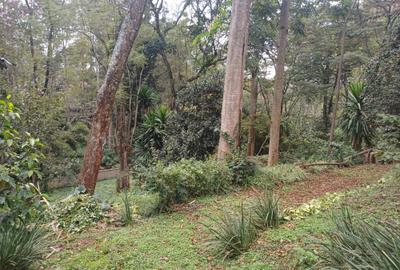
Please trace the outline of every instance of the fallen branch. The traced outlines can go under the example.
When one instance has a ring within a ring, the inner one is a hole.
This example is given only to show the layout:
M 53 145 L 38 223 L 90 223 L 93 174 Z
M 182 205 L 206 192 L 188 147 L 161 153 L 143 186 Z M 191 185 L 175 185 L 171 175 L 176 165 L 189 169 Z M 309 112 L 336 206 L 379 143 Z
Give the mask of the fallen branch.
M 299 166 L 304 169 L 305 169 L 309 167 L 318 166 L 331 166 L 346 167 L 351 166 L 347 163 L 314 163 L 312 164 L 304 164 Z

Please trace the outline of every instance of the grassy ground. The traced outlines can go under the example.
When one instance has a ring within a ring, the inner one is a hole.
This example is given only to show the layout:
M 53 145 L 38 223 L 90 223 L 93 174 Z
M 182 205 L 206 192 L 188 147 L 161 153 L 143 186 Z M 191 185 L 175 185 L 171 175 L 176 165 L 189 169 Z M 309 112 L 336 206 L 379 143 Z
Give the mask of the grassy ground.
M 131 226 L 94 228 L 80 234 L 63 236 L 55 247 L 60 250 L 44 263 L 44 269 L 306 269 L 317 263 L 315 240 L 320 238 L 322 233 L 333 227 L 329 217 L 330 211 L 299 220 L 286 223 L 275 229 L 268 230 L 262 233 L 249 251 L 236 259 L 223 261 L 213 257 L 205 245 L 208 234 L 203 224 L 210 224 L 210 217 L 215 218 L 223 212 L 237 210 L 242 202 L 250 204 L 256 191 L 251 188 L 224 195 L 212 196 L 198 199 L 189 204 L 177 206 L 177 212 L 146 218 Z M 350 205 L 356 215 L 363 217 L 398 218 L 400 210 L 400 185 L 399 181 L 377 186 L 365 187 L 377 182 L 390 167 L 379 165 L 372 165 L 332 170 L 318 175 L 311 175 L 308 180 L 277 188 L 282 204 L 286 207 L 294 207 L 313 198 L 319 197 L 328 192 L 353 190 L 350 195 L 346 196 L 342 203 Z M 102 181 L 97 188 L 99 195 L 106 200 L 114 197 L 114 181 Z M 132 198 L 144 206 L 151 202 L 153 196 L 133 191 Z M 50 195 L 50 200 L 58 200 L 67 194 L 72 190 L 60 190 Z M 119 198 L 117 196 L 113 203 L 118 203 Z

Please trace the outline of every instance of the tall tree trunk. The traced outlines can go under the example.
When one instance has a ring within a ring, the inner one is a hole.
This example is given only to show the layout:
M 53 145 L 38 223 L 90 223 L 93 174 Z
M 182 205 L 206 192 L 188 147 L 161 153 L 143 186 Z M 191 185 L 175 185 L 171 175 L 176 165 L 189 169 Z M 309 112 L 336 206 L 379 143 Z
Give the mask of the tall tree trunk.
M 232 5 L 232 20 L 230 26 L 227 62 L 224 86 L 224 91 L 221 118 L 221 127 L 218 151 L 218 157 L 223 158 L 230 152 L 230 148 L 228 140 L 232 140 L 237 144 L 239 144 L 239 132 L 243 90 L 244 69 L 246 58 L 246 51 L 248 32 L 249 19 L 251 0 L 233 0 Z
M 47 53 L 45 71 L 45 77 L 43 89 L 43 93 L 47 93 L 48 91 L 48 87 L 50 78 L 51 60 L 53 56 L 53 46 L 54 30 L 54 26 L 52 22 L 50 21 L 49 31 L 48 33 L 48 37 L 47 41 L 48 41 L 47 49 Z
M 275 81 L 271 117 L 270 137 L 269 148 L 268 165 L 272 166 L 277 164 L 279 159 L 280 129 L 281 117 L 283 95 L 285 74 L 284 72 L 287 41 L 288 31 L 289 9 L 290 0 L 282 0 L 281 11 L 279 26 L 279 33 L 278 50 Z
M 357 1 L 354 1 L 350 9 L 345 18 L 340 38 L 340 54 L 339 61 L 337 67 L 337 74 L 335 84 L 335 100 L 333 105 L 333 109 L 331 122 L 331 126 L 329 136 L 328 153 L 328 155 L 331 159 L 332 153 L 332 145 L 334 138 L 334 133 L 336 128 L 337 114 L 339 104 L 340 96 L 340 91 L 342 72 L 344 56 L 344 50 L 345 38 L 347 30 L 347 22 L 354 6 Z
M 38 66 L 36 58 L 35 51 L 34 42 L 32 25 L 33 15 L 33 9 L 30 5 L 28 1 L 29 0 L 25 0 L 25 3 L 28 9 L 29 18 L 30 20 L 28 28 L 29 41 L 30 51 L 31 56 L 33 65 L 32 70 L 32 78 L 35 89 L 38 89 Z
M 130 149 L 129 142 L 129 138 L 127 126 L 126 112 L 125 105 L 123 101 L 120 102 L 122 103 L 118 105 L 117 127 L 118 149 L 118 153 L 120 166 L 120 170 L 119 177 L 117 180 L 117 185 L 116 189 L 118 193 L 119 192 L 125 189 L 129 189 L 130 185 L 129 180 L 129 168 L 128 161 L 129 147 Z
M 87 192 L 92 194 L 95 190 L 96 182 L 103 154 L 103 145 L 106 139 L 110 122 L 111 113 L 115 99 L 115 95 L 123 75 L 125 65 L 135 40 L 139 31 L 146 2 L 146 0 L 131 0 L 128 12 L 124 20 L 116 43 L 113 52 L 109 65 L 106 76 L 102 85 L 99 89 L 97 95 L 97 101 L 96 110 L 92 122 L 91 129 L 86 148 L 83 163 L 79 177 L 79 182 L 85 186 Z
M 257 75 L 257 71 L 252 71 L 251 91 L 250 95 L 249 114 L 248 138 L 247 152 L 247 156 L 254 156 L 255 152 L 255 123 L 257 107 L 258 89 Z

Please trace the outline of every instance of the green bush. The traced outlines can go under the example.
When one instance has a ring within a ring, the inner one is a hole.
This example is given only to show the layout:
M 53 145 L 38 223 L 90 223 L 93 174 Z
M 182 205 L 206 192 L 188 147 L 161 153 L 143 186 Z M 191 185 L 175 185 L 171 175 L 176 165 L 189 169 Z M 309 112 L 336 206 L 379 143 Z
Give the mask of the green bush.
M 251 220 L 245 216 L 243 205 L 242 204 L 240 213 L 223 215 L 219 220 L 214 220 L 214 226 L 207 226 L 212 235 L 207 244 L 216 254 L 218 257 L 222 257 L 223 259 L 230 258 L 237 256 L 248 250 L 257 237 L 257 232 Z
M 244 154 L 239 151 L 236 151 L 229 156 L 227 160 L 228 166 L 231 171 L 233 175 L 233 178 L 234 184 L 241 186 L 248 186 L 250 182 L 249 180 L 255 173 L 255 163 L 247 158 Z
M 172 204 L 184 202 L 191 198 L 198 196 L 223 192 L 228 189 L 232 182 L 232 175 L 227 165 L 224 161 L 209 159 L 205 161 L 198 161 L 191 159 L 182 159 L 182 160 L 167 166 L 159 163 L 155 166 L 145 169 L 144 172 L 138 173 L 140 180 L 143 184 L 145 189 L 159 193 L 159 205 L 158 210 L 163 211 L 168 210 Z
M 256 198 L 256 202 L 252 210 L 253 210 L 254 216 L 253 220 L 254 226 L 258 229 L 262 230 L 267 228 L 276 227 L 280 224 L 281 218 L 279 208 L 278 199 L 272 194 L 274 193 L 265 192 Z
M 59 227 L 71 233 L 81 232 L 86 228 L 94 225 L 98 222 L 105 219 L 107 217 L 102 208 L 101 203 L 97 199 L 92 196 L 85 194 L 73 194 L 58 203 L 55 207 L 53 212 L 55 216 L 58 223 Z
M 347 209 L 342 209 L 341 215 L 334 215 L 333 220 L 336 226 L 335 230 L 326 234 L 327 242 L 322 244 L 323 255 L 321 256 L 324 262 L 329 269 L 375 269 L 396 270 L 400 269 L 400 228 L 399 224 L 394 224 L 386 222 L 372 221 L 368 222 L 364 221 L 355 222 Z
M 125 189 L 122 195 L 122 201 L 123 207 L 122 220 L 124 223 L 129 225 L 130 224 L 133 222 L 133 214 L 131 202 L 129 197 L 129 193 L 127 189 Z
M 388 115 L 380 114 L 378 122 L 377 141 L 376 148 L 383 152 L 377 156 L 378 160 L 386 163 L 395 162 L 400 162 L 400 116 L 392 115 Z
M 278 183 L 290 183 L 298 181 L 305 180 L 307 176 L 304 170 L 299 167 L 295 165 L 287 164 L 284 164 L 271 167 L 263 167 L 257 166 L 255 172 L 254 176 L 249 180 L 252 184 L 265 187 L 274 185 Z
M 11 225 L 3 222 L 0 227 L 0 270 L 27 269 L 32 266 L 35 262 L 41 260 L 48 250 L 49 243 L 46 237 L 46 231 L 39 227 L 35 226 L 31 227 Z

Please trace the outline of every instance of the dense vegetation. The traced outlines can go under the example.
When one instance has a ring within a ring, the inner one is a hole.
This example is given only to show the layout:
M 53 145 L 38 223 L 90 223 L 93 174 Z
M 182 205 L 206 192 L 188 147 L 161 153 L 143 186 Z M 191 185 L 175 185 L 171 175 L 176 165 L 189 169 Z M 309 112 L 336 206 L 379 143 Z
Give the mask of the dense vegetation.
M 77 269 L 130 269 L 140 266 L 149 269 L 208 269 L 212 268 L 275 269 L 327 268 L 332 269 L 400 269 L 398 204 L 399 172 L 400 149 L 400 5 L 398 1 L 364 0 L 127 0 L 109 1 L 69 0 L 6 0 L 0 3 L 0 198 L 0 269 Z M 98 241 L 95 249 L 73 251 L 74 242 L 85 247 L 86 242 Z M 106 173 L 114 173 L 116 179 L 97 181 Z M 150 253 L 160 258 L 142 261 Z M 367 221 L 359 220 L 371 208 Z M 315 232 L 301 229 L 316 225 Z

